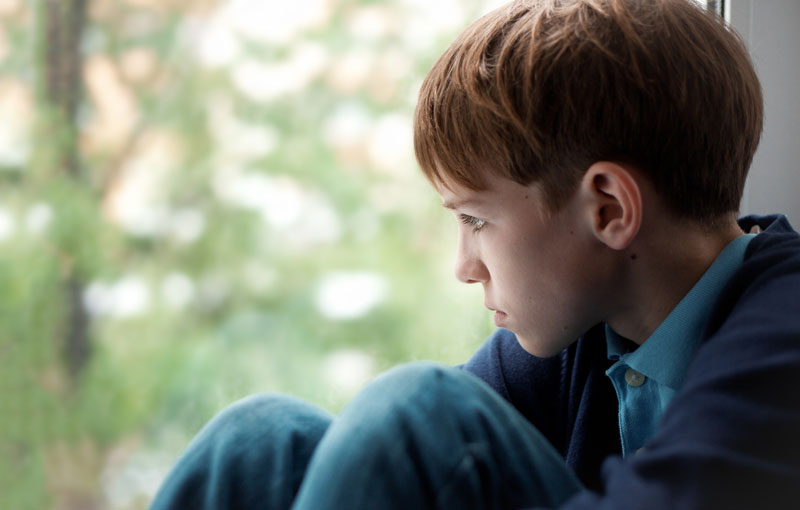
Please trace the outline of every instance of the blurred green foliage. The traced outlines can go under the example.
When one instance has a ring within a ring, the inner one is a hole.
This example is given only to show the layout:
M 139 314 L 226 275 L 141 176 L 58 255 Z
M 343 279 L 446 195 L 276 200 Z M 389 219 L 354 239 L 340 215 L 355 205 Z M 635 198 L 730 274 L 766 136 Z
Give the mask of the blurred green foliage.
M 238 398 L 261 391 L 289 392 L 336 412 L 369 377 L 397 363 L 423 358 L 452 363 L 463 362 L 491 330 L 478 289 L 461 286 L 451 277 L 454 223 L 416 168 L 409 136 L 415 95 L 423 76 L 460 27 L 487 7 L 481 2 L 306 0 L 296 2 L 101 0 L 87 1 L 76 72 L 82 86 L 75 116 L 63 115 L 47 97 L 47 9 L 60 2 L 2 0 L 0 10 L 0 509 L 143 509 L 163 475 L 196 431 L 215 413 Z M 88 321 L 86 352 L 71 353 L 68 337 L 83 313 Z M 79 171 L 71 172 L 64 156 L 76 151 Z

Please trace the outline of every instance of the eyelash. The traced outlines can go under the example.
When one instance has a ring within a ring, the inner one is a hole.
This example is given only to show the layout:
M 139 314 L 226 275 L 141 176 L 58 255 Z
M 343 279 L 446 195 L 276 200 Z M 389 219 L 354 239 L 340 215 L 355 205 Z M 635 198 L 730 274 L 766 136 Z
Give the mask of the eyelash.
M 469 215 L 463 214 L 459 215 L 460 220 L 463 224 L 468 225 L 472 227 L 473 232 L 477 232 L 482 229 L 486 225 L 486 221 Z

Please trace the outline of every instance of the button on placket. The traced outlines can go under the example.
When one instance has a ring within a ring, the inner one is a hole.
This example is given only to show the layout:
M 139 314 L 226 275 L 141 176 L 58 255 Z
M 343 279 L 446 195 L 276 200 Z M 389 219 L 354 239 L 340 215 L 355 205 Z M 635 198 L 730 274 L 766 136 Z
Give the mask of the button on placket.
M 646 377 L 641 373 L 637 371 L 632 369 L 627 369 L 624 376 L 627 384 L 632 387 L 639 387 L 643 385 L 646 381 Z

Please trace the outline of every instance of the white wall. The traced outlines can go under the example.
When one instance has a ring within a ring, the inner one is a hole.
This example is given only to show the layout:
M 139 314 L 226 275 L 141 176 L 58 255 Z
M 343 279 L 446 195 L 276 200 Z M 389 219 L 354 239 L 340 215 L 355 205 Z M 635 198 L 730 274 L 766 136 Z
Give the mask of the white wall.
M 786 214 L 796 229 L 800 229 L 800 0 L 726 0 L 730 22 L 747 43 L 763 88 L 765 103 L 765 126 L 763 136 L 754 158 L 742 203 L 742 214 L 780 212 Z

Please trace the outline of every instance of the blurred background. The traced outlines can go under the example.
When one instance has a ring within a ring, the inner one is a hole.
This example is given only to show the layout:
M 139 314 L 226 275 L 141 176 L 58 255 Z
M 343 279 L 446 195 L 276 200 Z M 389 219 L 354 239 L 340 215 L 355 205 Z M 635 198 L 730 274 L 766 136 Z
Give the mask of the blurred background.
M 419 85 L 435 59 L 468 22 L 503 2 L 493 0 L 0 0 L 0 509 L 129 510 L 144 509 L 171 465 L 202 425 L 223 407 L 246 395 L 266 391 L 288 392 L 336 412 L 375 374 L 395 364 L 422 358 L 454 363 L 464 361 L 493 329 L 479 289 L 461 285 L 451 276 L 456 224 L 419 173 L 413 157 L 411 118 Z M 743 203 L 743 212 L 783 211 L 800 221 L 797 130 L 799 73 L 785 58 L 799 49 L 800 4 L 792 0 L 770 2 L 770 10 L 756 9 L 754 0 L 708 1 L 738 29 L 750 47 L 765 89 L 768 122 Z
M 374 374 L 398 363 L 416 359 L 463 362 L 490 332 L 491 322 L 478 290 L 457 283 L 451 274 L 456 224 L 416 168 L 410 123 L 419 84 L 433 62 L 466 23 L 497 4 L 476 0 L 294 0 L 287 2 L 256 0 L 0 0 L 0 509 L 144 509 L 168 469 L 199 428 L 220 409 L 243 396 L 262 391 L 288 392 L 335 412 Z

